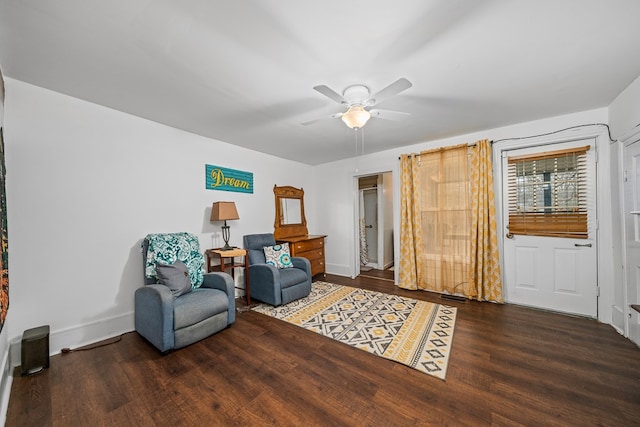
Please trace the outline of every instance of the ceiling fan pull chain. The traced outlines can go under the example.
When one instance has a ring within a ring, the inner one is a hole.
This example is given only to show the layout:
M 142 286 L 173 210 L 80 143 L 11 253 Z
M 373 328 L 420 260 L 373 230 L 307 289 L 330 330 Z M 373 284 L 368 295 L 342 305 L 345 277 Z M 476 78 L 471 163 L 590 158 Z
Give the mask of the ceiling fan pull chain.
M 358 154 L 358 142 L 357 138 L 358 132 L 358 128 L 355 128 L 354 131 L 355 150 L 355 155 L 357 158 Z

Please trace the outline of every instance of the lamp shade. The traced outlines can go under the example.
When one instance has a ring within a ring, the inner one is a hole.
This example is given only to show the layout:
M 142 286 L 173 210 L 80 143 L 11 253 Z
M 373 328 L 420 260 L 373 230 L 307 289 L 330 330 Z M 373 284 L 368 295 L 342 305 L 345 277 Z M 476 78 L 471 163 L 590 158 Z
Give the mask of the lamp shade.
M 235 220 L 240 219 L 234 202 L 228 202 L 224 201 L 222 202 L 214 202 L 212 208 L 210 221 L 218 221 Z
M 346 125 L 350 128 L 362 128 L 367 122 L 371 116 L 370 112 L 366 110 L 361 105 L 357 105 L 349 108 L 347 112 L 343 114 L 341 118 Z

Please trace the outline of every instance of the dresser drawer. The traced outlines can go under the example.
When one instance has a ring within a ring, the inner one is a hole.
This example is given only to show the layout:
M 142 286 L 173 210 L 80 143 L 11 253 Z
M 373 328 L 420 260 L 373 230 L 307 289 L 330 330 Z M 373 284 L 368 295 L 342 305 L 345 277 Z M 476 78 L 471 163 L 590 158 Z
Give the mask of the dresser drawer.
M 324 249 L 322 248 L 323 249 L 318 249 L 301 252 L 296 252 L 296 257 L 302 257 L 306 258 L 312 263 L 316 260 L 324 260 Z
M 290 243 L 291 246 L 293 246 L 293 253 L 297 254 L 315 249 L 324 248 L 324 243 L 323 239 L 312 239 L 298 242 Z
M 311 262 L 311 272 L 312 276 L 314 276 L 320 273 L 324 273 L 325 271 L 324 258 L 322 259 L 314 261 L 316 262 Z

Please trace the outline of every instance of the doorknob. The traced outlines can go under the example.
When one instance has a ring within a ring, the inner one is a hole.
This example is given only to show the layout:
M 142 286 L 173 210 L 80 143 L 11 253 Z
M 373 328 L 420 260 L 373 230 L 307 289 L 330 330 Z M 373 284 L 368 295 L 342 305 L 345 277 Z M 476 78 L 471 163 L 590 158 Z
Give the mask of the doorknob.
M 365 228 L 373 228 L 373 225 L 366 225 Z
M 592 247 L 592 244 L 591 243 L 583 244 L 577 244 L 577 243 L 573 245 L 576 247 Z
M 510 233 L 507 233 L 506 236 L 508 239 L 512 239 L 514 238 L 514 234 Z

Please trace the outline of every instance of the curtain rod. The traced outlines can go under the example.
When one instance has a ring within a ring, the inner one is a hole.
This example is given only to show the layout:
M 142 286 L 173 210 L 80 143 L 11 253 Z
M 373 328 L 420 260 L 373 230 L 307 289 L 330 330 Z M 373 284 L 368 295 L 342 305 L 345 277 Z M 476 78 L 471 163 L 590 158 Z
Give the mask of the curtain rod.
M 452 149 L 460 146 L 465 144 L 458 144 L 458 145 L 436 148 L 429 150 L 424 150 L 427 151 L 434 151 Z M 470 143 L 466 144 L 468 147 L 473 147 L 477 145 L 477 142 L 472 142 L 474 143 Z M 410 155 L 419 155 L 422 153 L 410 153 Z M 496 141 L 489 141 L 490 144 L 492 144 Z M 402 159 L 399 155 L 398 160 Z

